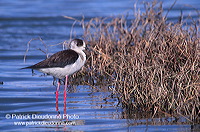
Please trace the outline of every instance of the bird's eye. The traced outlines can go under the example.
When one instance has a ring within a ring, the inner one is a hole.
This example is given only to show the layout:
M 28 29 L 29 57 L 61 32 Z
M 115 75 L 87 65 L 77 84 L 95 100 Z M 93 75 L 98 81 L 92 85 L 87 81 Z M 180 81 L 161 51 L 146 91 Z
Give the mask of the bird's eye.
M 83 46 L 83 40 L 79 39 L 76 40 L 77 44 L 76 42 L 77 46 L 81 47 L 79 46 Z

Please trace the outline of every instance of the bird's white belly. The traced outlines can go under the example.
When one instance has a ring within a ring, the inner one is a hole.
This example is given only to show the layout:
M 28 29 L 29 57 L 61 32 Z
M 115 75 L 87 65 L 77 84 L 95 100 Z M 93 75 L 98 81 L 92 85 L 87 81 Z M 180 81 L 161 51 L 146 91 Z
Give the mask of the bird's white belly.
M 41 72 L 49 74 L 57 78 L 62 79 L 67 75 L 67 76 L 72 74 L 77 71 L 80 70 L 83 65 L 84 65 L 85 61 L 82 61 L 80 57 L 78 59 L 74 64 L 68 65 L 63 68 L 58 67 L 48 68 L 43 68 L 38 70 L 41 71 Z

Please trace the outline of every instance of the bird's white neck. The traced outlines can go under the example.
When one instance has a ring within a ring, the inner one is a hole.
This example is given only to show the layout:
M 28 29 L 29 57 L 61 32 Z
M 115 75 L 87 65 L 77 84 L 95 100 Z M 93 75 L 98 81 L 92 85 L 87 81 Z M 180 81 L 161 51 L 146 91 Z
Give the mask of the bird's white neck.
M 83 50 L 77 48 L 73 49 L 71 49 L 78 53 L 83 61 L 86 61 L 86 55 L 83 51 Z

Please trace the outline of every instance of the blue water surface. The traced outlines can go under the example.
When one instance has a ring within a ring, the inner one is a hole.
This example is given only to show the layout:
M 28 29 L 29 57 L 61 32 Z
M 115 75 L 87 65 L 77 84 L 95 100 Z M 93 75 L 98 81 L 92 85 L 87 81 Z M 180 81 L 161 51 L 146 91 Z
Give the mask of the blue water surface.
M 66 40 L 67 43 L 70 38 L 78 37 L 79 39 L 83 34 L 83 30 L 80 24 L 76 23 L 71 34 L 74 20 L 67 19 L 62 16 L 73 17 L 80 21 L 83 17 L 87 21 L 94 17 L 105 17 L 130 14 L 135 11 L 134 7 L 144 12 L 143 1 L 125 0 L 38 0 L 1 0 L 0 3 L 0 130 L 3 131 L 117 131 L 135 131 L 139 132 L 148 131 L 191 131 L 191 126 L 188 124 L 173 124 L 163 125 L 145 124 L 145 119 L 138 120 L 136 119 L 126 119 L 123 110 L 118 103 L 117 99 L 111 95 L 107 86 L 96 86 L 95 88 L 88 85 L 71 84 L 68 89 L 67 94 L 67 102 L 65 110 L 63 98 L 63 88 L 60 91 L 58 106 L 59 110 L 56 110 L 55 93 L 56 88 L 52 83 L 53 79 L 49 76 L 42 76 L 44 75 L 36 71 L 36 75 L 32 75 L 31 70 L 20 70 L 20 68 L 34 64 L 46 58 L 45 54 L 41 50 L 46 51 L 44 44 L 48 46 L 48 53 L 54 53 L 63 49 L 62 43 Z M 181 9 L 185 17 L 190 15 L 198 19 L 198 15 L 196 11 L 200 8 L 200 0 L 179 0 L 171 10 L 168 15 L 168 19 L 173 21 L 180 17 Z M 164 11 L 166 14 L 174 1 L 172 0 L 166 1 L 162 0 Z M 32 39 L 36 39 L 30 42 L 30 48 L 27 54 L 26 63 L 24 63 L 24 56 L 28 42 Z M 51 122 L 59 124 L 40 124 L 43 122 Z M 66 119 L 67 116 L 72 118 Z M 54 118 L 57 116 L 62 118 Z

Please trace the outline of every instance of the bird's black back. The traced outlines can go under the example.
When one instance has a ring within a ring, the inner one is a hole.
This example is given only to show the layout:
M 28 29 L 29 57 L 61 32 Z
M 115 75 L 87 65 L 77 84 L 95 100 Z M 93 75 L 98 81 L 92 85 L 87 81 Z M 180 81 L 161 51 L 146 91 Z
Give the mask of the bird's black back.
M 48 68 L 56 67 L 60 67 L 62 68 L 66 66 L 67 65 L 69 65 L 75 63 L 79 56 L 79 54 L 73 50 L 69 49 L 68 50 L 64 50 L 56 53 L 54 54 L 50 57 L 34 65 L 27 67 L 21 69 L 24 69 L 28 68 L 33 69 Z

